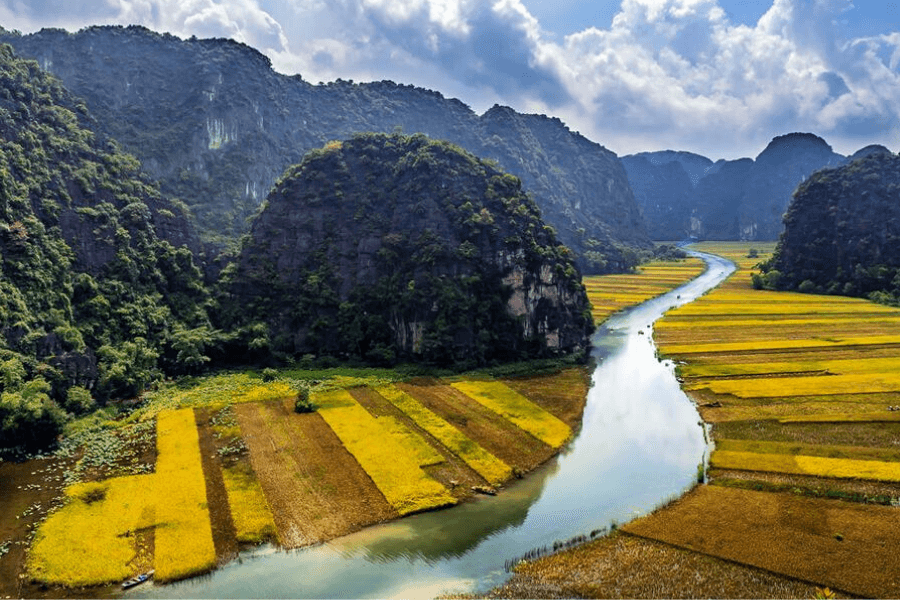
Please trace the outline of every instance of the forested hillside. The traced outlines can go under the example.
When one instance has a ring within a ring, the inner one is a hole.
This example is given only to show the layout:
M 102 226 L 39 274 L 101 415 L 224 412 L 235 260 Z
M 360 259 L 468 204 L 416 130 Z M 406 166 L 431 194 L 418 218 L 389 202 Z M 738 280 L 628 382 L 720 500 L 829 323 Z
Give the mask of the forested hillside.
M 869 153 L 843 167 L 819 171 L 799 187 L 785 219 L 785 231 L 764 275 L 757 280 L 757 285 L 785 289 L 869 297 L 882 302 L 897 304 L 900 299 L 900 156 L 880 151 Z
M 32 61 L 18 60 L 8 46 L 0 47 L 0 311 L 0 432 L 3 446 L 41 444 L 54 435 L 67 412 L 80 413 L 95 409 L 97 402 L 134 395 L 162 373 L 182 374 L 204 366 L 204 344 L 212 336 L 207 313 L 209 298 L 187 245 L 195 238 L 183 206 L 166 200 L 140 171 L 139 162 L 90 129 L 94 122 L 83 104 Z
M 576 260 L 584 272 L 620 271 L 638 263 L 638 250 L 650 248 L 646 231 L 622 166 L 614 153 L 568 129 L 560 120 L 540 115 L 523 115 L 504 107 L 495 107 L 480 117 L 463 103 L 428 90 L 387 82 L 361 84 L 345 81 L 314 85 L 298 76 L 287 77 L 273 71 L 267 58 L 245 45 L 226 40 L 183 40 L 137 27 L 92 27 L 73 34 L 60 30 L 45 30 L 26 36 L 7 34 L 0 37 L 24 56 L 36 58 L 44 69 L 60 77 L 73 92 L 84 97 L 100 128 L 137 156 L 167 195 L 185 200 L 196 219 L 210 259 L 223 249 L 234 248 L 274 182 L 289 165 L 299 162 L 306 152 L 362 131 L 424 133 L 436 139 L 447 139 L 478 156 L 496 160 L 501 168 L 519 177 L 533 195 L 546 220 L 557 229 L 560 239 L 575 252 Z
M 241 346 L 251 352 L 300 357 L 305 354 L 328 355 L 390 365 L 401 359 L 464 369 L 501 361 L 584 352 L 593 327 L 585 292 L 570 252 L 543 223 L 534 202 L 523 192 L 520 180 L 448 143 L 420 136 L 360 134 L 345 142 L 333 142 L 311 153 L 298 165 L 289 169 L 270 195 L 224 284 L 226 317 L 241 326 Z

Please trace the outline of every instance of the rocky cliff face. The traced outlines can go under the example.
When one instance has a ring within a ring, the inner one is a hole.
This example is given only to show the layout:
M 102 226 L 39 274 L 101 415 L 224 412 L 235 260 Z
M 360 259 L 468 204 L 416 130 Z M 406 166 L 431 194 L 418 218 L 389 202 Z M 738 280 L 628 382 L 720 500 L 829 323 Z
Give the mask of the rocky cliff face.
M 498 106 L 480 117 L 464 104 L 431 91 L 387 82 L 363 84 L 341 81 L 318 86 L 273 72 L 267 59 L 247 46 L 224 40 L 183 40 L 137 27 L 93 27 L 72 35 L 60 30 L 44 30 L 32 35 L 2 37 L 22 54 L 33 58 L 84 98 L 103 129 L 141 159 L 149 173 L 160 181 L 163 192 L 186 201 L 212 254 L 238 240 L 274 182 L 290 164 L 297 163 L 307 151 L 361 131 L 422 133 L 451 141 L 479 156 L 495 159 L 503 169 L 521 178 L 562 240 L 575 251 L 580 266 L 592 273 L 626 268 L 631 259 L 625 248 L 648 247 L 648 238 L 624 172 L 614 154 L 566 128 L 558 119 L 522 114 Z
M 265 342 L 273 353 L 332 355 L 388 364 L 400 359 L 469 367 L 505 359 L 562 354 L 586 350 L 592 326 L 586 296 L 570 254 L 541 220 L 534 203 L 523 193 L 520 181 L 450 144 L 421 136 L 362 134 L 309 153 L 300 164 L 289 169 L 275 187 L 253 226 L 229 280 L 231 316 L 248 331 L 265 331 Z
M 794 133 L 774 138 L 756 160 L 742 159 L 712 163 L 709 159 L 689 153 L 669 151 L 646 153 L 623 157 L 630 183 L 643 210 L 652 237 L 656 239 L 680 239 L 686 235 L 718 240 L 776 240 L 783 229 L 782 219 L 794 191 L 800 183 L 819 169 L 844 164 L 849 160 L 834 152 L 824 140 L 809 133 Z M 693 190 L 686 190 L 675 165 L 682 168 L 693 184 Z M 865 153 L 882 151 L 874 147 L 859 151 Z
M 799 187 L 785 219 L 785 230 L 769 266 L 768 282 L 778 288 L 864 296 L 875 293 L 875 299 L 896 303 L 900 298 L 900 204 L 897 193 L 900 188 L 900 157 L 886 152 L 874 152 L 839 168 L 822 170 L 811 177 Z

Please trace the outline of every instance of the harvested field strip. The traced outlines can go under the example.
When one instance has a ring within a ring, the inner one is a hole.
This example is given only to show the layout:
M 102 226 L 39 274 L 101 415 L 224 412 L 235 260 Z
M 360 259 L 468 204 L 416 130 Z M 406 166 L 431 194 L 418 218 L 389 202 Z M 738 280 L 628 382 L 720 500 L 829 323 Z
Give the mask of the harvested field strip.
M 799 455 L 769 454 L 753 452 L 737 452 L 718 450 L 711 455 L 710 466 L 715 468 L 760 471 L 835 478 L 862 479 L 892 482 L 900 482 L 900 463 L 871 460 L 857 460 Z
M 891 412 L 881 411 L 879 412 L 841 413 L 834 413 L 814 415 L 796 415 L 780 418 L 778 422 L 785 423 L 839 423 L 843 422 L 852 423 L 871 422 L 875 423 L 880 422 L 900 422 L 900 412 Z
M 884 405 L 868 403 L 863 404 L 848 401 L 838 402 L 823 402 L 799 401 L 766 404 L 725 406 L 721 408 L 701 408 L 701 414 L 704 420 L 711 423 L 716 423 L 724 421 L 771 420 L 787 419 L 795 421 L 800 418 L 808 417 L 816 421 L 829 418 L 828 415 L 838 414 L 848 416 L 854 414 L 863 415 L 859 422 L 879 422 L 883 419 L 869 418 L 880 409 L 885 420 L 890 420 L 895 413 L 884 410 Z M 837 422 L 850 420 L 848 418 L 841 418 Z M 845 398 L 840 395 L 832 398 L 840 399 Z
M 657 540 L 720 558 L 745 564 L 864 597 L 900 598 L 900 579 L 886 575 L 900 572 L 900 553 L 896 552 L 897 508 L 798 497 L 791 494 L 759 492 L 714 486 L 699 486 L 662 511 L 623 526 L 627 533 Z
M 74 484 L 65 491 L 70 503 L 49 517 L 40 528 L 29 556 L 28 571 L 30 576 L 39 581 L 70 586 L 92 585 L 117 581 L 133 575 L 142 550 L 137 543 L 136 532 L 155 527 L 155 576 L 162 581 L 184 577 L 211 569 L 216 563 L 195 419 L 192 409 L 160 412 L 157 422 L 157 465 L 155 474 L 113 478 L 100 482 Z
M 416 424 L 433 436 L 491 484 L 497 485 L 509 479 L 513 473 L 509 466 L 489 453 L 439 416 L 426 408 L 413 397 L 394 386 L 385 386 L 375 389 L 379 394 L 411 418 Z
M 394 508 L 402 515 L 453 504 L 457 501 L 441 484 L 426 474 L 420 467 L 444 460 L 433 449 L 394 419 L 372 417 L 345 389 L 313 394 L 312 401 L 318 407 L 318 412 L 339 437 L 344 445 L 357 460 Z
M 504 384 L 496 381 L 461 381 L 450 384 L 455 388 L 479 403 L 507 419 L 518 427 L 554 448 L 562 446 L 570 437 L 572 432 L 570 427 L 556 417 L 544 410 Z
M 876 372 L 845 375 L 757 379 L 724 379 L 710 380 L 686 386 L 687 390 L 707 389 L 719 394 L 729 394 L 742 398 L 767 398 L 882 393 L 891 392 L 900 389 L 900 373 Z
M 661 349 L 664 354 L 672 356 L 705 353 L 728 353 L 748 351 L 797 349 L 807 349 L 891 345 L 900 345 L 900 335 L 871 336 L 851 337 L 837 340 L 813 339 L 792 339 L 774 340 L 770 339 L 744 342 L 726 342 L 695 344 L 661 344 Z
M 249 449 L 251 464 L 272 511 L 281 544 L 290 548 L 306 546 L 352 532 L 366 525 L 394 518 L 398 515 L 362 468 L 319 414 L 298 415 L 291 410 L 289 402 L 269 402 L 264 404 L 243 404 L 235 408 L 243 437 Z
M 178 579 L 211 569 L 217 564 L 211 529 L 195 419 L 192 408 L 159 413 L 157 424 L 158 455 L 155 492 L 152 496 L 156 509 L 157 525 L 155 547 L 155 578 L 162 581 Z
M 531 470 L 554 454 L 552 448 L 514 425 L 510 422 L 449 385 L 428 383 L 426 384 L 399 384 L 398 387 L 414 397 L 430 410 L 451 424 L 490 453 L 511 467 L 524 471 Z
M 892 461 L 900 461 L 900 449 L 857 446 L 817 444 L 810 444 L 794 442 L 779 442 L 755 440 L 719 439 L 716 443 L 716 451 L 742 452 L 764 454 L 776 454 L 814 456 L 827 458 L 848 459 L 859 461 L 867 460 L 887 462 Z
M 776 361 L 761 363 L 726 363 L 686 365 L 681 367 L 680 372 L 684 377 L 711 377 L 753 375 L 764 375 L 786 373 L 802 373 L 818 372 L 834 374 L 852 374 L 900 371 L 900 357 L 895 355 L 887 358 L 863 358 L 809 361 L 800 360 L 788 361 Z
M 591 383 L 591 370 L 586 368 L 570 368 L 553 375 L 544 375 L 504 379 L 502 382 L 569 425 L 573 429 L 580 427 L 583 413 Z
M 248 543 L 258 543 L 268 540 L 277 540 L 277 535 L 274 520 L 262 489 L 253 472 L 249 462 L 240 461 L 228 467 L 223 468 L 222 472 L 228 496 L 228 500 L 236 531 L 236 537 L 239 542 Z

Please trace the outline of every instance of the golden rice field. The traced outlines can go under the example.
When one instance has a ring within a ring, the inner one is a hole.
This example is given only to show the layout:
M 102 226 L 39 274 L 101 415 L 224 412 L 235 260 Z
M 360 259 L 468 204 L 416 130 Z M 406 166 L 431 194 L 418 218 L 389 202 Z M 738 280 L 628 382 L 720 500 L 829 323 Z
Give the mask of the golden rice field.
M 499 486 L 513 477 L 513 465 L 534 465 L 548 457 L 547 453 L 532 461 L 527 450 L 515 454 L 518 462 L 508 464 L 486 449 L 499 447 L 483 432 L 492 431 L 534 440 L 521 448 L 560 448 L 571 436 L 571 425 L 541 406 L 542 402 L 568 421 L 580 415 L 587 392 L 587 376 L 566 373 L 511 381 L 434 381 L 399 387 L 383 377 L 337 378 L 319 383 L 310 394 L 317 412 L 301 416 L 289 410 L 289 386 L 283 381 L 268 382 L 224 376 L 210 377 L 210 390 L 197 385 L 167 393 L 161 408 L 144 407 L 141 419 L 156 419 L 155 472 L 73 484 L 65 490 L 67 501 L 40 525 L 28 556 L 27 575 L 34 582 L 71 587 L 114 583 L 152 568 L 158 581 L 175 580 L 211 570 L 223 557 L 219 539 L 228 530 L 233 544 L 289 539 L 296 545 L 295 524 L 273 509 L 284 506 L 286 490 L 274 489 L 279 498 L 271 499 L 273 481 L 285 482 L 284 476 L 328 483 L 302 489 L 305 515 L 339 516 L 343 512 L 347 524 L 332 530 L 332 536 L 382 519 L 361 508 L 342 504 L 341 497 L 377 494 L 399 516 L 454 504 L 474 492 L 457 486 L 453 477 L 472 484 Z M 243 441 L 244 424 L 228 406 L 234 403 L 257 407 L 300 437 L 315 431 L 315 437 Z M 499 422 L 480 427 L 467 405 L 457 410 L 442 404 L 438 413 L 425 405 L 451 392 L 487 409 Z M 209 423 L 218 443 L 218 456 L 201 456 L 200 415 L 213 415 Z M 347 459 L 357 464 L 363 476 L 340 484 L 343 472 L 330 478 L 321 471 L 331 465 L 347 465 Z M 364 398 L 380 397 L 396 413 L 386 414 Z M 277 443 L 281 449 L 266 456 L 254 456 L 255 449 Z M 570 383 L 565 391 L 543 380 Z M 215 496 L 213 482 L 218 479 L 222 494 Z M 322 428 L 329 431 L 334 443 L 325 439 Z M 235 396 L 221 395 L 227 386 Z M 366 382 L 366 388 L 345 389 Z M 225 503 L 225 512 L 211 510 Z M 276 454 L 280 462 L 268 466 Z
M 696 244 L 695 248 L 735 259 L 740 269 L 716 290 L 686 306 L 672 310 L 655 326 L 655 338 L 662 354 L 676 360 L 685 388 L 697 399 L 704 420 L 719 425 L 712 430 L 718 446 L 711 458 L 712 468 L 811 476 L 821 478 L 900 482 L 900 454 L 897 447 L 884 447 L 883 442 L 872 442 L 873 430 L 900 419 L 900 413 L 888 409 L 900 403 L 900 310 L 856 298 L 754 290 L 749 279 L 757 262 L 768 258 L 772 245 L 741 243 Z M 833 423 L 845 423 L 850 429 L 844 445 L 823 442 L 816 432 Z M 778 423 L 780 440 L 766 439 L 770 421 Z M 751 259 L 747 255 L 751 244 L 759 250 L 759 256 Z
M 634 274 L 609 275 L 585 277 L 584 282 L 589 300 L 592 305 L 592 313 L 595 323 L 599 324 L 614 313 L 663 294 L 704 273 L 705 265 L 701 259 L 688 258 L 678 262 L 656 261 L 642 265 Z
M 50 516 L 39 529 L 29 556 L 28 573 L 35 580 L 72 586 L 94 585 L 123 579 L 135 573 L 134 564 L 146 550 L 139 532 L 152 529 L 155 537 L 154 566 L 157 579 L 166 581 L 206 571 L 215 565 L 216 557 L 211 534 L 206 492 L 193 410 L 160 412 L 157 423 L 158 462 L 155 474 L 113 478 L 100 482 L 75 484 L 67 489 L 68 504 Z

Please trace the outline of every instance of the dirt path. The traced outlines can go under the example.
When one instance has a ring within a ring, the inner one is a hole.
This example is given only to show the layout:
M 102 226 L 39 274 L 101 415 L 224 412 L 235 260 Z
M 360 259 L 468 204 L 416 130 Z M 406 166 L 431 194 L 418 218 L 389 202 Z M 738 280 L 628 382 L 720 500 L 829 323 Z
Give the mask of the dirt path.
M 626 525 L 623 531 L 706 554 L 866 597 L 900 597 L 900 578 L 888 575 L 900 573 L 900 555 L 897 551 L 900 517 L 897 508 L 800 497 L 787 493 L 760 492 L 704 485 L 698 487 L 665 509 Z
M 238 552 L 238 546 L 236 540 L 236 530 L 232 517 L 217 450 L 210 423 L 210 410 L 205 408 L 195 409 L 195 418 L 198 432 L 203 471 L 205 480 L 207 501 L 218 565 L 224 564 L 236 557 Z
M 321 417 L 317 414 L 298 415 L 293 412 L 290 401 L 237 405 L 236 412 L 244 439 L 250 451 L 250 460 L 271 507 L 282 545 L 293 548 L 317 543 L 352 532 L 365 526 L 399 517 L 396 512 Z

